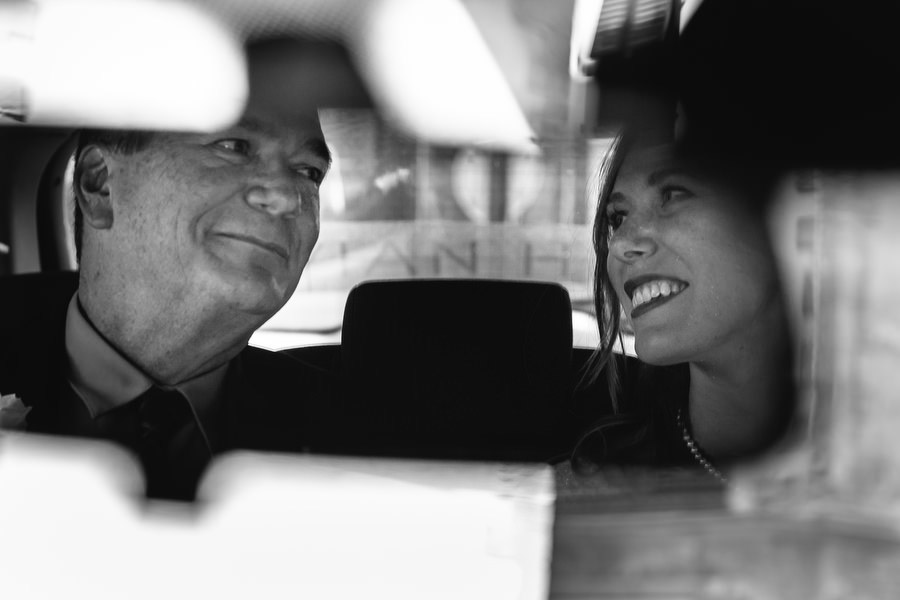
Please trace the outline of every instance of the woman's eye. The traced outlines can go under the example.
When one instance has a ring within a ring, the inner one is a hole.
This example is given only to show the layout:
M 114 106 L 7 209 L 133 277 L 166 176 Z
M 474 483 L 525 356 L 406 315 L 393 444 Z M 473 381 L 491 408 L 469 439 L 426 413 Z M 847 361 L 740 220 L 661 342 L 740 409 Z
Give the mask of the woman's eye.
M 616 231 L 622 224 L 626 216 L 626 213 L 620 210 L 611 210 L 607 215 L 607 219 L 609 226 L 610 232 Z
M 663 204 L 673 201 L 685 199 L 691 197 L 693 194 L 688 189 L 681 186 L 673 185 L 662 187 L 662 196 Z
M 247 140 L 232 138 L 219 140 L 213 143 L 218 147 L 227 151 L 245 156 L 249 154 L 250 150 L 250 144 Z

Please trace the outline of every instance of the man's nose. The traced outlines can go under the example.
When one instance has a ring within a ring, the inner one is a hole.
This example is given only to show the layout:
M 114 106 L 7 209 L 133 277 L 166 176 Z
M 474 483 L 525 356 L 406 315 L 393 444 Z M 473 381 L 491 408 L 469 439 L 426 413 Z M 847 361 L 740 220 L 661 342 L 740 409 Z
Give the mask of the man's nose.
M 247 188 L 245 192 L 245 199 L 250 206 L 259 210 L 263 210 L 273 216 L 295 217 L 299 215 L 301 203 L 301 190 L 295 183 L 292 176 L 288 173 L 273 170 L 256 178 Z
M 657 251 L 657 233 L 653 221 L 636 217 L 629 217 L 619 229 L 615 231 L 610 241 L 610 253 L 621 262 L 631 263 L 637 260 L 651 256 Z

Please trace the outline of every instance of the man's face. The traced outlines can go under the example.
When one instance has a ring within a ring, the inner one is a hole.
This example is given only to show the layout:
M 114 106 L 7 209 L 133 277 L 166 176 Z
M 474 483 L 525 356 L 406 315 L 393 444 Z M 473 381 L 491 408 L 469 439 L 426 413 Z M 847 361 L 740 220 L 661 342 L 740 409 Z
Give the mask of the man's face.
M 319 186 L 329 166 L 328 152 L 317 119 L 303 126 L 281 127 L 249 116 L 233 128 L 217 133 L 156 133 L 147 147 L 132 154 L 112 153 L 107 159 L 110 201 L 114 216 L 106 251 L 116 253 L 110 258 L 128 278 L 121 285 L 134 285 L 175 302 L 206 302 L 213 308 L 224 306 L 269 318 L 291 297 L 319 234 Z

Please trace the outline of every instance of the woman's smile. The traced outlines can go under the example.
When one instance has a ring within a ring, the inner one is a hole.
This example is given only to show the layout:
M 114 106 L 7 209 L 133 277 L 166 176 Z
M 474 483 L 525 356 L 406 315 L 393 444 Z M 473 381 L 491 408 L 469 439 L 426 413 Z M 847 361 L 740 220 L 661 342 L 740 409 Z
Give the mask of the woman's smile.
M 631 318 L 634 319 L 659 306 L 677 296 L 689 286 L 688 282 L 668 277 L 650 275 L 652 276 L 643 276 L 626 281 L 624 287 L 625 294 L 631 299 L 632 305 Z

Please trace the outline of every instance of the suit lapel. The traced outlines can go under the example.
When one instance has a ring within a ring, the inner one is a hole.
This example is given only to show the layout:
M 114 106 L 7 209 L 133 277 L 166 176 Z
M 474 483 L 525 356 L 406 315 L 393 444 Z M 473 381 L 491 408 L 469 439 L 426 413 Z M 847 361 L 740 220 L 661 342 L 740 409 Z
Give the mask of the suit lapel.
M 320 394 L 313 386 L 320 384 L 302 375 L 305 366 L 287 357 L 271 352 L 248 347 L 232 363 L 226 380 L 225 403 L 225 428 L 233 448 L 290 452 L 305 451 L 308 440 L 304 429 L 307 420 L 304 410 L 306 396 Z
M 227 449 L 241 448 L 256 449 L 264 447 L 264 440 L 260 440 L 262 430 L 271 417 L 267 410 L 268 398 L 257 388 L 248 372 L 245 350 L 232 361 L 226 376 L 223 403 L 222 438 L 225 442 Z
M 222 404 L 216 422 L 220 424 L 214 449 L 217 453 L 238 448 L 291 452 L 304 451 L 308 442 L 305 428 L 309 420 L 307 399 L 321 396 L 321 378 L 306 365 L 282 355 L 247 347 L 233 360 L 225 379 Z M 32 432 L 94 437 L 98 433 L 81 399 L 67 381 L 68 363 L 65 347 L 65 326 L 67 303 L 60 303 L 59 308 L 39 322 L 31 321 L 10 332 L 12 343 L 0 349 L 0 385 L 4 394 L 15 393 L 31 410 L 26 418 L 26 428 Z

